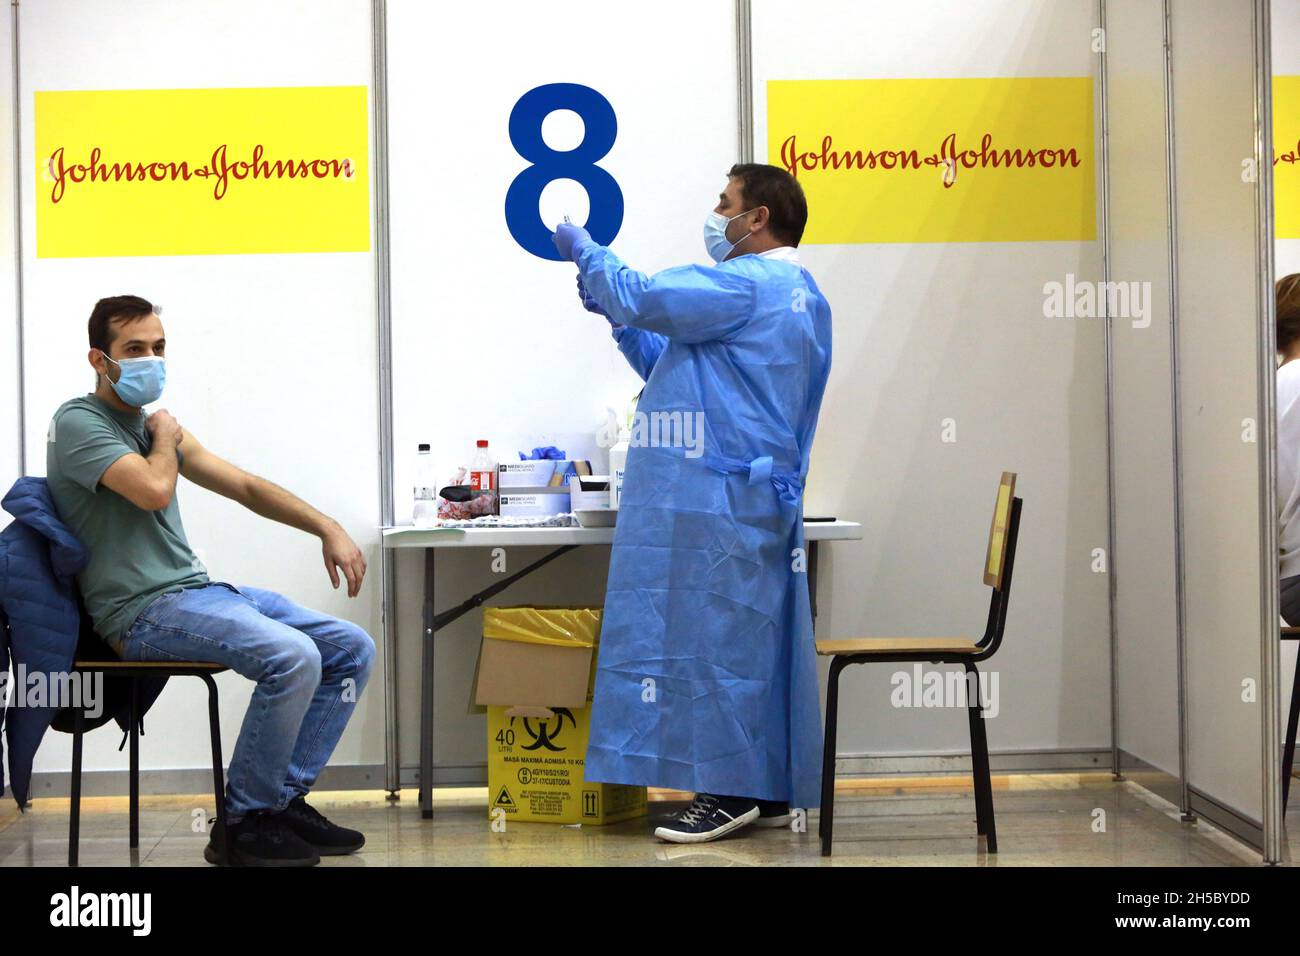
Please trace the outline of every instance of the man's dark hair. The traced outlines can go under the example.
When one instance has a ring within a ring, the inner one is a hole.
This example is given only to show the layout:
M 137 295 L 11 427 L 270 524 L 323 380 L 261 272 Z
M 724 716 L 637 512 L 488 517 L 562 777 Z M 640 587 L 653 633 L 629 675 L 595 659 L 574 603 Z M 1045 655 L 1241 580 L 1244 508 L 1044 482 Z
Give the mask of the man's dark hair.
M 802 188 L 797 179 L 781 168 L 765 164 L 744 163 L 732 165 L 727 177 L 740 179 L 742 200 L 747 207 L 767 206 L 770 214 L 770 230 L 775 237 L 793 246 L 799 246 L 807 221 L 807 204 Z
M 144 298 L 132 295 L 123 295 L 100 299 L 96 304 L 91 314 L 88 324 L 89 346 L 109 354 L 114 335 L 111 327 L 114 322 L 121 324 L 144 317 L 156 311 L 155 306 Z
M 1300 337 L 1300 273 L 1294 273 L 1278 279 L 1275 286 L 1276 308 L 1276 348 L 1279 353 L 1286 353 Z

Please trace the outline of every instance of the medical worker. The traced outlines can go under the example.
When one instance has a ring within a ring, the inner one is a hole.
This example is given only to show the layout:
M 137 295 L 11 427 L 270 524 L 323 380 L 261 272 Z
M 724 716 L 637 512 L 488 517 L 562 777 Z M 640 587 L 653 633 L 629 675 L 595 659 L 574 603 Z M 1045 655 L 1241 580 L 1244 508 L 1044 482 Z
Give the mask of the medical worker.
M 831 357 L 831 318 L 828 304 L 796 253 L 807 219 L 807 204 L 797 179 L 773 165 L 733 165 L 716 207 L 706 218 L 703 238 L 713 265 L 673 267 L 650 276 L 632 270 L 579 226 L 557 226 L 555 247 L 579 267 L 579 293 L 586 308 L 607 316 L 620 349 L 645 383 L 633 427 L 610 566 L 585 771 L 587 780 L 680 789 L 695 793 L 691 806 L 655 830 L 656 837 L 681 844 L 710 841 L 747 825 L 787 826 L 791 808 L 817 806 L 821 765 L 819 701 L 802 525 L 802 492 Z

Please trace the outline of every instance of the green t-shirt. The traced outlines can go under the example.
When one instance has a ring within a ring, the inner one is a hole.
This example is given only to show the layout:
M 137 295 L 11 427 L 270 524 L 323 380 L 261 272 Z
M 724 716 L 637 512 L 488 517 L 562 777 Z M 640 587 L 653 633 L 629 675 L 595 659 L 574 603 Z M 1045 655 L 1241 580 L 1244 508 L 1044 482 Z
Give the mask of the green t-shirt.
M 83 599 L 99 635 L 115 648 L 143 608 L 160 594 L 209 582 L 205 567 L 190 549 L 180 516 L 177 495 L 173 494 L 166 508 L 155 511 L 143 510 L 111 489 L 98 485 L 106 469 L 121 457 L 134 452 L 147 457 L 153 447 L 143 411 L 134 414 L 118 411 L 91 393 L 65 402 L 54 414 L 47 437 L 47 482 L 61 520 L 90 551 L 89 565 L 76 577 Z

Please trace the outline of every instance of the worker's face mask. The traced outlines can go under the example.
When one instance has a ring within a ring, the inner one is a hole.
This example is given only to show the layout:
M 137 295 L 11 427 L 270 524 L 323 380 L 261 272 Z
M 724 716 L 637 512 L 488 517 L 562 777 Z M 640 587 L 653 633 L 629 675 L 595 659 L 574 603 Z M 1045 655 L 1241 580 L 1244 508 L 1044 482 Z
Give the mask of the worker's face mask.
M 750 236 L 750 232 L 735 243 L 730 242 L 725 234 L 729 223 L 755 210 L 751 209 L 729 218 L 723 216 L 716 212 L 710 212 L 704 224 L 704 239 L 707 251 L 711 258 L 717 263 L 723 262 L 738 245 Z
M 101 350 L 106 359 L 119 367 L 120 371 L 119 379 L 115 382 L 110 379 L 110 385 L 121 400 L 128 405 L 140 407 L 157 401 L 162 394 L 166 376 L 164 358 L 156 356 L 150 356 L 118 361 L 113 359 Z

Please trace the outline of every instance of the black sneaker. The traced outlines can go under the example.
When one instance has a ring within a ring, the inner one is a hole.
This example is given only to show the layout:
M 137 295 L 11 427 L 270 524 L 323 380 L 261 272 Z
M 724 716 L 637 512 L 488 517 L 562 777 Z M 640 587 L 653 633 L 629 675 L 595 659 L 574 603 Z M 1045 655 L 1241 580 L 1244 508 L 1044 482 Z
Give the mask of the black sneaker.
M 305 801 L 304 797 L 300 795 L 293 800 L 279 816 L 283 819 L 285 826 L 323 855 L 344 855 L 359 849 L 365 844 L 365 836 L 360 832 L 333 824 Z
M 768 828 L 776 828 L 789 827 L 791 820 L 789 803 L 782 801 L 768 801 L 760 800 L 756 802 L 759 808 L 759 817 L 752 822 L 755 827 Z
M 697 793 L 691 805 L 666 824 L 656 828 L 654 836 L 673 843 L 698 843 L 712 841 L 742 827 L 756 819 L 760 812 L 756 801 L 752 799 L 711 795 L 704 793 Z
M 239 823 L 230 825 L 227 830 L 231 865 L 283 867 L 313 866 L 321 862 L 318 853 L 306 842 L 286 826 L 279 815 L 266 810 L 249 812 Z M 204 848 L 204 857 L 210 864 L 221 864 L 220 850 L 221 820 L 216 820 L 213 825 L 208 845 Z

